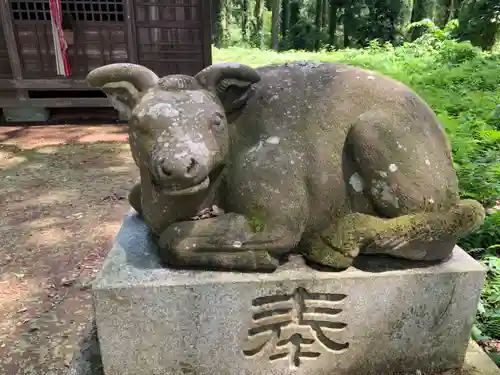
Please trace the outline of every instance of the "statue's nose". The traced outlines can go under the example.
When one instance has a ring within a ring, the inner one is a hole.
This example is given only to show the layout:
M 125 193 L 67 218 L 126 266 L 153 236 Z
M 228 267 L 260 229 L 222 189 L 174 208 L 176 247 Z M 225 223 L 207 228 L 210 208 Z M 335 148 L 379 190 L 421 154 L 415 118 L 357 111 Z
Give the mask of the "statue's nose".
M 195 158 L 191 157 L 186 158 L 178 159 L 174 161 L 164 159 L 160 159 L 158 167 L 160 177 L 168 179 L 194 179 L 198 175 L 200 168 L 200 164 Z

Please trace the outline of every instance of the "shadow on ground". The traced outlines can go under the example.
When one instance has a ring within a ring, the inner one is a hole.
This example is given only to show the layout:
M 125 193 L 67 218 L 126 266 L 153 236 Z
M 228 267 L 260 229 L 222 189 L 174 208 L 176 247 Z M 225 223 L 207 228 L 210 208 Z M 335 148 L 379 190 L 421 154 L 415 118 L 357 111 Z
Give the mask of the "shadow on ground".
M 65 373 L 77 346 L 80 334 L 85 328 L 91 314 L 91 301 L 88 289 L 90 281 L 98 270 L 125 213 L 129 208 L 126 196 L 138 177 L 138 172 L 131 157 L 124 127 L 114 126 L 37 126 L 33 127 L 0 127 L 0 359 L 0 373 L 12 375 L 57 375 Z

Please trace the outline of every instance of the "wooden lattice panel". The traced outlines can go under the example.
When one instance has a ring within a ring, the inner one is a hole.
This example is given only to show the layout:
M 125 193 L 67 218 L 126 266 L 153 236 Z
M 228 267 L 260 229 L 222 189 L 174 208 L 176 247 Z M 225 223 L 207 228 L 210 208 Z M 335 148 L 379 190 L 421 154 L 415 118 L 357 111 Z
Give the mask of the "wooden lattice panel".
M 73 78 L 84 78 L 90 70 L 102 65 L 117 62 L 128 62 L 128 56 L 125 31 L 123 27 L 113 24 L 90 26 L 76 31 L 75 44 L 69 48 L 68 53 Z M 50 25 L 24 25 L 17 25 L 21 59 L 24 77 L 36 79 L 50 77 L 56 77 L 56 65 Z
M 70 15 L 72 19 L 76 21 L 99 22 L 124 22 L 124 11 L 123 0 L 61 0 L 61 6 L 63 14 Z M 48 0 L 11 0 L 11 7 L 13 20 L 20 21 L 50 21 L 50 6 Z
M 66 31 L 70 30 L 70 40 L 68 52 L 73 79 L 83 79 L 92 68 L 115 62 L 132 62 L 142 64 L 152 69 L 160 75 L 180 73 L 187 74 L 195 74 L 211 62 L 210 45 L 210 0 L 62 0 L 61 6 L 63 11 L 63 27 Z M 21 66 L 22 74 L 24 79 L 60 78 L 56 72 L 49 0 L 8 0 Z M 2 40 L 0 40 L 0 77 L 10 76 L 10 62 L 3 58 Z
M 84 78 L 91 69 L 103 65 L 116 62 L 128 62 L 127 40 L 123 0 L 62 0 L 61 5 L 63 12 L 63 28 L 71 30 L 73 42 L 68 49 L 69 61 L 72 71 L 72 78 Z M 11 6 L 14 28 L 18 44 L 24 78 L 53 78 L 57 77 L 49 7 L 49 0 L 35 0 L 29 1 L 11 0 Z
M 175 74 L 179 73 L 186 74 L 195 74 L 204 67 L 205 44 L 203 39 L 204 33 L 210 31 L 205 29 L 205 21 L 208 20 L 209 14 L 204 14 L 202 2 L 208 0 L 135 0 L 138 57 L 140 64 L 145 65 L 160 75 Z

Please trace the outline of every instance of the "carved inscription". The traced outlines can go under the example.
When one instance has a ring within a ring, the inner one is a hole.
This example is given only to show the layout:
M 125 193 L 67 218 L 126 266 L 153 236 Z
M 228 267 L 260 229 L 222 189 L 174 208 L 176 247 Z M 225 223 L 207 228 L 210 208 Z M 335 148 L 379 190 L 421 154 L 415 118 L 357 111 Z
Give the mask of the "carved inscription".
M 271 361 L 288 359 L 291 367 L 299 367 L 303 359 L 314 359 L 326 352 L 339 353 L 348 348 L 349 344 L 337 342 L 334 337 L 344 330 L 348 324 L 338 321 L 337 317 L 342 311 L 338 305 L 348 296 L 341 294 L 309 293 L 303 288 L 297 288 L 293 294 L 258 297 L 252 301 L 252 324 L 248 332 L 248 338 L 243 352 L 248 357 L 253 357 L 265 351 Z

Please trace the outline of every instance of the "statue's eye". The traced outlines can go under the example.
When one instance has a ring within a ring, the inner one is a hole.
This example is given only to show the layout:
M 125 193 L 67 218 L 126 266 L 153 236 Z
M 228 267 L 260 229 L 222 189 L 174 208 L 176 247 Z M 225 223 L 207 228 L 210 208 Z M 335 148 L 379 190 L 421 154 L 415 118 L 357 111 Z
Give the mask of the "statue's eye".
M 149 135 L 153 132 L 151 132 L 151 128 L 146 126 L 139 126 L 139 128 L 138 129 L 141 134 L 145 135 Z
M 221 130 L 224 126 L 224 120 L 222 115 L 218 113 L 216 113 L 211 122 L 211 126 L 216 130 Z
M 150 126 L 147 125 L 149 124 L 143 124 L 138 121 L 136 121 L 133 127 L 134 130 L 143 135 L 150 135 L 152 132 L 152 130 Z

